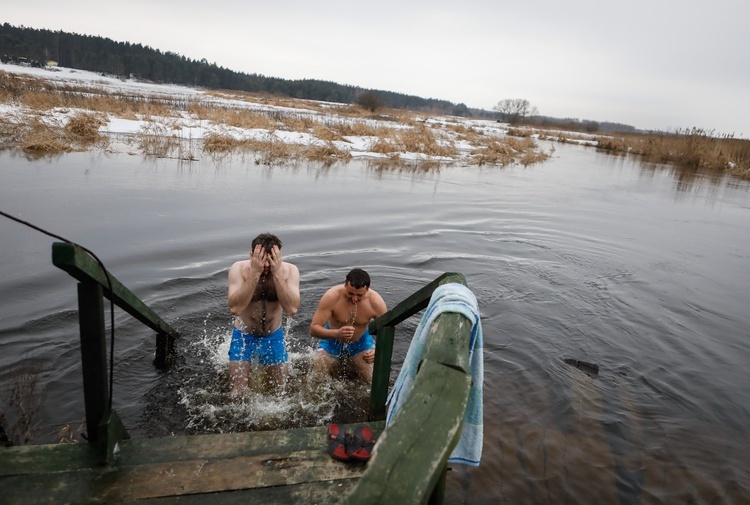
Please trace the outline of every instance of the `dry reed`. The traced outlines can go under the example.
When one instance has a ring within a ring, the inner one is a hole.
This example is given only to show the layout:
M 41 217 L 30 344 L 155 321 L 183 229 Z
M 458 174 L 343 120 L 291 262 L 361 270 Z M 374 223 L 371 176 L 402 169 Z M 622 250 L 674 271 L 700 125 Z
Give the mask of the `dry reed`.
M 750 177 L 750 141 L 735 138 L 731 135 L 716 135 L 711 131 L 694 128 L 671 133 L 631 134 L 598 138 L 598 148 L 609 151 L 627 153 L 643 156 L 646 160 L 664 163 L 671 163 L 688 168 L 705 169 L 716 171 L 723 171 L 746 178 Z

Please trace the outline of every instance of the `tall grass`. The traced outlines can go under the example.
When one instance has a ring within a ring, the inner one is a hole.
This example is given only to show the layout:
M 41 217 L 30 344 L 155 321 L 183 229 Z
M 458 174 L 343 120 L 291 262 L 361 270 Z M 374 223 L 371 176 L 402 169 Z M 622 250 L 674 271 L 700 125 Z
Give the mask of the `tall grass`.
M 541 139 L 562 142 L 578 141 L 609 152 L 630 154 L 642 157 L 645 161 L 661 163 L 671 163 L 683 168 L 707 170 L 730 174 L 743 178 L 750 178 L 750 140 L 736 138 L 731 134 L 718 134 L 714 131 L 699 128 L 679 129 L 674 132 L 624 133 L 611 135 L 572 133 L 531 128 L 510 128 L 507 133 L 516 137 L 529 137 L 536 134 Z
M 39 388 L 39 381 L 41 374 L 41 367 L 36 364 L 20 364 L 9 375 L 9 388 L 0 394 L 0 444 L 5 446 L 16 445 L 33 444 L 39 427 L 41 423 L 40 418 L 41 410 L 44 400 L 44 395 Z
M 728 172 L 743 177 L 750 178 L 750 141 L 736 138 L 732 135 L 716 135 L 712 132 L 697 128 L 691 129 L 679 130 L 674 133 L 631 134 L 598 139 L 598 147 L 605 150 L 639 155 L 651 161 L 676 164 L 685 167 Z

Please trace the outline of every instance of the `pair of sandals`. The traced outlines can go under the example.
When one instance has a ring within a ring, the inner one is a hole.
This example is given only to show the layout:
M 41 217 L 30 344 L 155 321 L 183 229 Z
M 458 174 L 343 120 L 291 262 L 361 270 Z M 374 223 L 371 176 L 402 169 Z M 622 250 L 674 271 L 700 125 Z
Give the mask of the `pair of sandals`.
M 355 429 L 353 433 L 344 433 L 341 427 L 337 424 L 332 424 L 328 426 L 328 454 L 333 458 L 340 461 L 368 461 L 371 457 L 372 450 L 376 441 L 370 428 L 366 426 L 360 426 Z

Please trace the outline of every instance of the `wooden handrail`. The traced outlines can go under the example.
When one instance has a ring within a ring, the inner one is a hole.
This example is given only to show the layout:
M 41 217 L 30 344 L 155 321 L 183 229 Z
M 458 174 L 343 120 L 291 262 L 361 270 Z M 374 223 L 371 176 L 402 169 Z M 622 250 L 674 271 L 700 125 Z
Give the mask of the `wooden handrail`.
M 369 326 L 369 333 L 377 336 L 377 342 L 371 389 L 369 420 L 381 420 L 385 418 L 385 407 L 389 385 L 392 357 L 393 343 L 395 336 L 395 326 L 415 314 L 426 308 L 435 289 L 441 285 L 449 283 L 459 283 L 467 286 L 465 278 L 461 273 L 448 272 L 441 275 L 431 282 L 399 303 L 385 314 L 372 321 Z
M 101 265 L 94 257 L 79 246 L 71 243 L 55 242 L 52 247 L 52 263 L 78 280 L 78 300 L 84 398 L 88 439 L 90 443 L 98 445 L 101 462 L 106 463 L 111 462 L 117 441 L 129 436 L 116 413 L 109 408 L 111 401 L 108 384 L 105 325 L 103 309 L 103 298 L 107 297 L 125 311 L 157 332 L 155 357 L 154 364 L 163 367 L 168 363 L 175 339 L 180 335 Z
M 446 272 L 435 279 L 399 303 L 385 314 L 372 321 L 369 326 L 369 332 L 376 335 L 381 327 L 394 326 L 427 307 L 433 292 L 441 285 L 455 282 L 467 285 L 465 278 L 461 273 L 451 272 Z
M 367 469 L 345 502 L 353 505 L 390 503 L 408 504 L 435 503 L 442 503 L 448 457 L 459 440 L 471 384 L 468 361 L 472 322 L 461 314 L 444 312 L 436 318 L 430 329 L 430 337 L 412 387 L 394 417 L 383 433 Z
M 121 308 L 134 317 L 160 334 L 168 335 L 175 338 L 180 334 L 164 321 L 134 294 L 109 272 L 109 278 L 112 283 L 112 292 L 110 293 L 106 274 L 100 265 L 91 255 L 75 244 L 60 242 L 55 242 L 52 246 L 52 261 L 54 265 L 68 273 L 82 283 L 88 283 L 92 282 L 98 284 L 102 287 L 104 296 L 112 300 Z

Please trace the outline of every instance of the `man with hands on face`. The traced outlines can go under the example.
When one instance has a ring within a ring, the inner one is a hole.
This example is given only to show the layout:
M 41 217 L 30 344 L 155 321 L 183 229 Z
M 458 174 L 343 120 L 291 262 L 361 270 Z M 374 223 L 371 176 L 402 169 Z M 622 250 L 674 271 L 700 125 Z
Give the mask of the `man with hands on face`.
M 373 367 L 375 356 L 375 343 L 368 331 L 369 321 L 387 312 L 386 304 L 380 295 L 370 288 L 370 278 L 368 272 L 356 267 L 347 274 L 344 284 L 332 287 L 322 297 L 310 324 L 310 334 L 314 337 L 320 339 L 315 366 L 317 372 L 330 372 L 334 359 L 346 355 L 350 356 L 361 376 L 369 385 L 372 381 Z
M 287 368 L 288 356 L 285 345 L 282 323 L 282 312 L 290 317 L 295 315 L 300 305 L 299 272 L 295 265 L 282 261 L 280 238 L 268 232 L 257 236 L 252 242 L 252 250 L 248 259 L 235 262 L 230 268 L 228 278 L 228 301 L 230 309 L 235 316 L 233 333 L 229 351 L 229 371 L 232 390 L 235 395 L 243 394 L 251 382 L 251 372 L 254 360 L 263 365 L 272 384 L 283 389 Z

